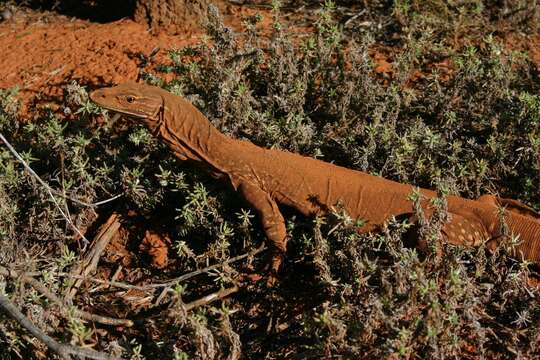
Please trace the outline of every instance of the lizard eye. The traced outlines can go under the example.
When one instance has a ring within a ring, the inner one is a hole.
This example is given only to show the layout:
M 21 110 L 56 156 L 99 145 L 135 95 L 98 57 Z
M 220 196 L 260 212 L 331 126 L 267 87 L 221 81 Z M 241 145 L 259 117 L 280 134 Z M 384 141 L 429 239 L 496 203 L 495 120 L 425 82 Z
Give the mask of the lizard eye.
M 129 103 L 133 103 L 135 100 L 136 99 L 132 96 L 128 95 L 126 98 L 126 101 Z

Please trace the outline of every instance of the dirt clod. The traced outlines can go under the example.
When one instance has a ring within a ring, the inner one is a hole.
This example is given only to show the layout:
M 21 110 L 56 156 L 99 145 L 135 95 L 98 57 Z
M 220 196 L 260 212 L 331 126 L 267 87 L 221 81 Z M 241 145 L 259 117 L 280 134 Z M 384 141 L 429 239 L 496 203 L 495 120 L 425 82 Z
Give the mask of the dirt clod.
M 147 253 L 152 259 L 152 265 L 159 269 L 166 267 L 169 261 L 168 256 L 168 248 L 167 244 L 170 244 L 171 242 L 169 238 L 151 230 L 147 230 L 141 243 L 139 249 L 143 252 Z

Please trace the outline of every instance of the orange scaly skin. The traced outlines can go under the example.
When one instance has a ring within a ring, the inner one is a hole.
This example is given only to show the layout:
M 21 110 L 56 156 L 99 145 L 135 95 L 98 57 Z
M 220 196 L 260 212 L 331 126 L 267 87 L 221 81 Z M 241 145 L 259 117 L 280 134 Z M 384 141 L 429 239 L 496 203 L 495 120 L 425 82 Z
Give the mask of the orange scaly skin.
M 265 233 L 273 246 L 282 254 L 286 251 L 287 238 L 284 220 L 277 204 L 287 205 L 308 216 L 324 213 L 337 204 L 341 204 L 352 218 L 359 218 L 366 221 L 365 232 L 377 229 L 393 216 L 414 217 L 413 204 L 408 198 L 414 187 L 289 152 L 262 148 L 249 142 L 232 139 L 222 134 L 189 102 L 160 88 L 136 83 L 127 83 L 115 87 L 96 90 L 90 96 L 93 101 L 104 108 L 134 117 L 145 123 L 152 133 L 164 141 L 180 159 L 198 162 L 218 177 L 226 178 L 235 190 L 239 191 L 260 216 Z M 488 241 L 491 248 L 496 246 L 502 234 L 498 213 L 499 206 L 506 206 L 505 219 L 512 233 L 520 235 L 521 243 L 517 247 L 515 256 L 540 265 L 540 218 L 536 212 L 518 201 L 486 195 L 475 201 L 451 195 L 447 199 L 450 221 L 442 227 L 442 235 L 449 243 L 475 246 Z M 432 190 L 419 189 L 425 198 L 421 206 L 430 214 L 429 200 L 437 196 Z M 276 271 L 281 261 L 276 258 L 272 267 Z

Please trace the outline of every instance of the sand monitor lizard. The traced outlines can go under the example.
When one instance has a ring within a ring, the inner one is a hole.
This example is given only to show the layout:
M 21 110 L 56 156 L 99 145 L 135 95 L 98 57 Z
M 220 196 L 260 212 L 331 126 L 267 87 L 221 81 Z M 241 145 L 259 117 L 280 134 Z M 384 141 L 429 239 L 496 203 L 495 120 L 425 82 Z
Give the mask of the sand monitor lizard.
M 198 162 L 213 174 L 226 179 L 241 194 L 260 216 L 265 233 L 277 254 L 285 254 L 287 237 L 284 219 L 277 204 L 289 206 L 308 216 L 325 213 L 339 202 L 353 219 L 362 219 L 366 224 L 361 232 L 373 231 L 393 216 L 414 216 L 413 203 L 408 199 L 415 187 L 285 151 L 261 148 L 249 142 L 230 138 L 219 132 L 202 113 L 186 100 L 157 87 L 135 83 L 126 83 L 115 87 L 98 89 L 90 94 L 91 99 L 103 108 L 130 116 L 144 123 L 153 134 L 166 143 L 179 159 Z M 521 241 L 514 252 L 516 257 L 540 264 L 540 217 L 534 210 L 515 200 L 503 199 L 490 195 L 486 195 L 474 201 L 456 196 L 447 196 L 449 220 L 442 228 L 442 237 L 451 244 L 475 246 L 487 242 L 493 249 L 501 237 L 502 227 L 498 213 L 500 205 L 506 207 L 505 220 L 511 232 L 520 237 Z M 423 206 L 429 211 L 429 200 L 437 196 L 436 192 L 425 189 L 419 189 L 424 198 Z M 273 256 L 272 269 L 277 270 L 281 261 L 281 256 Z

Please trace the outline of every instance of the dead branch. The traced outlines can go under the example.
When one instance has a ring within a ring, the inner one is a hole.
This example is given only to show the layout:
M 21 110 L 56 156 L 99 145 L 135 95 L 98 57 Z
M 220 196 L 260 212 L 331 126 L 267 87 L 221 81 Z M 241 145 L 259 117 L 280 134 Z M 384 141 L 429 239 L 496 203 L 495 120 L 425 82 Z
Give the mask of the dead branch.
M 145 286 L 140 286 L 116 281 L 94 278 L 86 276 L 79 275 L 75 275 L 70 273 L 63 272 L 54 273 L 55 276 L 71 278 L 72 279 L 78 279 L 84 281 L 89 281 L 94 283 L 117 288 L 127 290 L 133 290 L 146 291 L 149 289 Z
M 217 292 L 207 295 L 200 299 L 190 302 L 185 305 L 185 311 L 189 311 L 197 307 L 199 307 L 224 298 L 230 295 L 239 291 L 239 287 L 235 285 L 231 288 L 223 289 Z
M 67 308 L 60 298 L 39 281 L 32 277 L 24 274 L 20 274 L 13 270 L 10 270 L 4 267 L 0 266 L 0 275 L 7 276 L 13 279 L 20 279 L 23 283 L 27 283 L 53 303 L 61 309 L 61 313 L 65 317 L 69 316 L 66 313 Z M 74 316 L 78 317 L 84 320 L 91 321 L 111 326 L 122 326 L 131 327 L 135 324 L 131 320 L 114 318 L 98 315 L 74 308 Z
M 251 257 L 267 249 L 263 243 L 260 247 L 252 251 L 229 259 L 221 263 L 209 266 L 183 275 L 163 283 L 154 284 L 150 284 L 142 287 L 146 290 L 157 288 L 168 287 L 173 286 L 178 283 L 199 275 L 205 273 L 207 273 L 213 270 L 218 269 L 224 266 L 235 262 L 243 259 Z
M 188 303 L 182 305 L 180 310 L 183 315 L 186 312 L 194 309 L 201 306 L 207 305 L 215 301 L 223 299 L 228 296 L 239 291 L 240 288 L 236 285 L 232 286 L 233 287 L 223 289 L 205 296 L 201 298 Z M 166 315 L 169 317 L 176 317 L 178 314 L 179 308 L 171 308 Z
M 144 291 L 153 290 L 157 288 L 167 288 L 186 280 L 201 274 L 206 273 L 224 266 L 256 255 L 266 249 L 263 243 L 259 248 L 244 254 L 229 259 L 219 264 L 212 265 L 202 269 L 197 270 L 160 284 L 151 284 L 143 286 L 133 285 L 115 281 L 111 281 L 86 277 L 89 272 L 85 272 L 86 275 L 76 275 L 69 273 L 57 273 L 53 275 L 64 277 L 74 278 L 83 281 L 89 281 L 128 290 L 134 289 Z M 33 277 L 25 273 L 19 273 L 13 270 L 0 266 L 0 275 L 7 276 L 14 279 L 20 279 L 22 282 L 27 283 L 65 312 L 65 304 L 57 295 L 52 292 L 44 285 Z M 130 327 L 134 325 L 133 321 L 126 319 L 120 319 L 102 316 L 83 311 L 75 308 L 74 315 L 82 319 L 112 326 L 123 326 Z M 184 305 L 184 310 L 188 311 L 226 297 L 238 291 L 239 287 L 236 285 L 230 288 L 221 290 Z M 105 238 L 107 233 L 114 233 L 114 225 L 117 220 L 113 215 L 106 224 L 100 232 Z M 98 252 L 94 251 L 92 256 L 88 256 L 88 259 L 94 259 Z M 38 276 L 39 272 L 33 272 L 32 275 Z M 63 316 L 68 316 L 64 312 Z M 96 261 L 93 266 L 97 265 Z
M 93 242 L 93 246 L 89 252 L 85 256 L 85 257 L 72 272 L 75 275 L 81 275 L 85 277 L 94 272 L 97 268 L 98 263 L 102 253 L 113 237 L 118 231 L 120 227 L 120 217 L 117 213 L 113 213 L 106 222 L 100 229 Z M 66 292 L 65 300 L 68 304 L 73 297 L 74 297 L 83 281 L 82 279 L 78 279 L 72 287 L 67 289 Z
M 211 271 L 247 258 L 252 257 L 267 249 L 264 244 L 252 251 L 229 259 L 221 263 L 212 265 L 183 275 L 179 277 L 169 280 L 163 283 L 159 283 L 143 285 L 134 285 L 121 282 L 94 278 L 62 272 L 54 273 L 55 276 L 66 277 L 83 280 L 127 290 L 133 290 L 146 291 L 153 290 L 157 288 L 165 288 L 173 286 L 182 281 L 184 281 L 204 273 L 207 273 Z
M 31 333 L 35 337 L 44 343 L 53 351 L 59 355 L 62 359 L 71 359 L 70 355 L 74 355 L 80 357 L 86 357 L 92 359 L 104 360 L 107 359 L 112 359 L 112 357 L 104 353 L 93 350 L 76 347 L 59 343 L 33 324 L 8 298 L 7 296 L 0 294 L 0 306 L 8 315 Z

